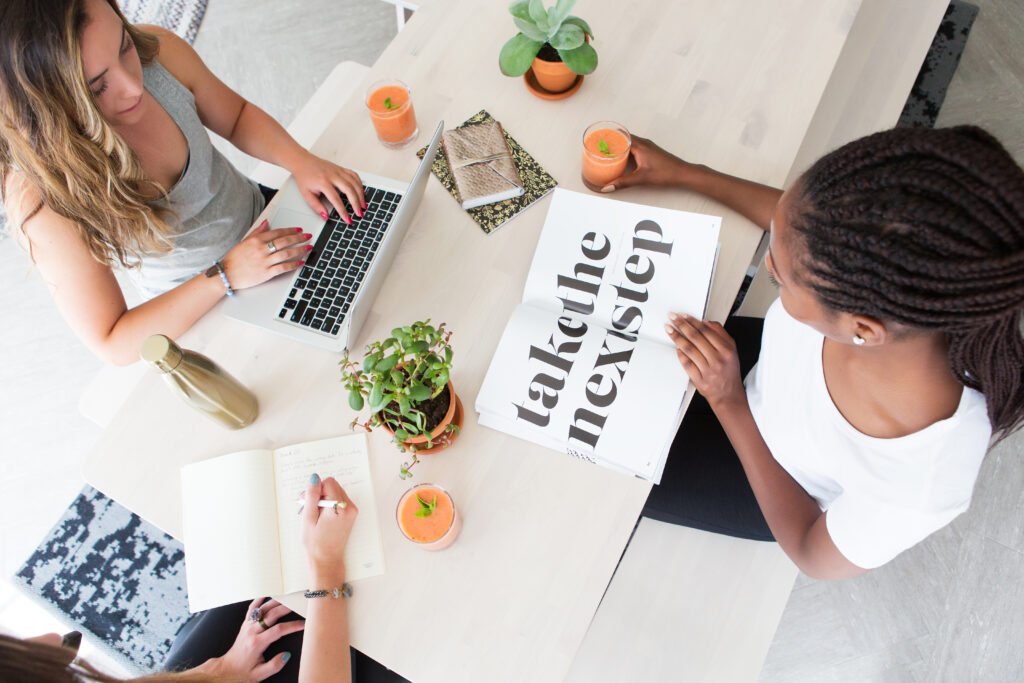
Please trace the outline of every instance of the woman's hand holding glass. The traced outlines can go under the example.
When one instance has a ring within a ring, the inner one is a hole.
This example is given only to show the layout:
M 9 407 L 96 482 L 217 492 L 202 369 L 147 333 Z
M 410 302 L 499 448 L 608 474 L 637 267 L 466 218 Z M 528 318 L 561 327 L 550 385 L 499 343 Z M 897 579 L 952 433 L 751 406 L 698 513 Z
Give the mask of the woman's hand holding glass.
M 631 135 L 632 141 L 630 153 L 635 164 L 635 169 L 609 182 L 601 192 L 610 192 L 628 187 L 641 186 L 685 187 L 685 176 L 692 165 L 664 150 L 650 140 L 636 135 Z

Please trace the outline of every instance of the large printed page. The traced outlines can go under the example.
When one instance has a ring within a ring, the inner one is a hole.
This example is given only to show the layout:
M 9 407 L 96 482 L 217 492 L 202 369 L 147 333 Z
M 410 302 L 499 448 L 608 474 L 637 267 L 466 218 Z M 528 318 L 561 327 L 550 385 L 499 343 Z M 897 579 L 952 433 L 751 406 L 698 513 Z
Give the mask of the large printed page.
M 276 525 L 280 539 L 283 592 L 287 593 L 310 589 L 334 588 L 325 586 L 311 586 L 308 579 L 306 555 L 301 539 L 300 518 L 297 513 L 299 496 L 306 489 L 311 474 L 316 473 L 323 478 L 330 476 L 337 479 L 360 511 L 345 551 L 346 580 L 355 581 L 384 573 L 383 550 L 369 465 L 365 434 L 353 434 L 344 436 L 280 448 L 274 452 L 274 466 L 278 499 Z
M 527 279 L 523 299 L 502 336 L 475 404 L 482 424 L 584 459 L 657 482 L 675 429 L 688 382 L 664 329 L 669 312 L 685 312 L 700 318 L 704 313 L 717 252 L 721 218 L 623 202 L 559 189 L 554 194 Z
M 524 290 L 523 302 L 623 333 L 664 344 L 671 344 L 663 329 L 669 312 L 684 312 L 700 319 L 704 314 L 716 256 L 721 219 L 717 217 L 607 199 L 556 188 L 537 247 Z
M 679 410 L 689 380 L 676 358 L 674 347 L 641 339 L 633 341 L 618 332 L 521 303 L 508 323 L 477 398 L 476 407 L 482 424 L 586 460 L 658 482 L 667 447 L 678 424 Z
M 182 509 L 189 610 L 193 612 L 250 599 L 256 596 L 281 593 L 283 588 L 277 528 L 273 455 L 270 451 L 244 451 L 191 464 L 182 468 Z

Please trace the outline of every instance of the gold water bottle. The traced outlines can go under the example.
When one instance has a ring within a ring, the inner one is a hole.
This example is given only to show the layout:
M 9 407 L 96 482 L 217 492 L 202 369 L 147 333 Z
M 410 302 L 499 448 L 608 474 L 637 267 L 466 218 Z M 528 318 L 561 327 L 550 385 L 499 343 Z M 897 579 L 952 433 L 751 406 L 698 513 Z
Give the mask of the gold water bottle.
M 206 356 L 180 347 L 166 336 L 157 334 L 145 339 L 141 349 L 141 358 L 160 370 L 166 383 L 183 398 L 186 403 L 230 429 L 240 429 L 252 423 L 258 415 L 258 403 L 255 395 L 219 366 Z

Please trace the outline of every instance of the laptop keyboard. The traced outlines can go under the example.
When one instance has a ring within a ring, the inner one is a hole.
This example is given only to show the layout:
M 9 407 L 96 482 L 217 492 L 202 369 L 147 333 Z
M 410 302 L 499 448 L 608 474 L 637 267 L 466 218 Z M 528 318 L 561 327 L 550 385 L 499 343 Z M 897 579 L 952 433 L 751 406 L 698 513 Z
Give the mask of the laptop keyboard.
M 338 334 L 398 206 L 402 195 L 370 187 L 364 187 L 364 198 L 368 205 L 362 218 L 358 218 L 346 197 L 342 197 L 345 208 L 353 222 L 351 226 L 341 220 L 336 210 L 332 211 L 304 265 L 296 276 L 291 289 L 279 312 L 279 319 L 331 336 Z

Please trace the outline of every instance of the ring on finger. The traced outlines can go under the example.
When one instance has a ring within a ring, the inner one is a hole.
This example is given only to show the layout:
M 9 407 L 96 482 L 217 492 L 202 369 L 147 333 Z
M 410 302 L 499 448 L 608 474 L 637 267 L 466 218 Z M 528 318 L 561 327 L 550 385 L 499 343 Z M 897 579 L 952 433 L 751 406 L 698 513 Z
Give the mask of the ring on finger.
M 278 250 L 278 248 L 273 240 L 269 240 L 266 244 L 269 253 L 272 254 L 276 253 Z

